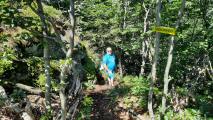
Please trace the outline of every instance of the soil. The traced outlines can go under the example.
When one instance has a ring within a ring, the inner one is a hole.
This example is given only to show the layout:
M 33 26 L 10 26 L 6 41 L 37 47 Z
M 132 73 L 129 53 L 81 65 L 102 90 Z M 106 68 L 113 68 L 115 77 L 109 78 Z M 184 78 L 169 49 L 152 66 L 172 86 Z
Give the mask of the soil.
M 86 94 L 91 97 L 92 97 L 94 101 L 93 102 L 92 109 L 91 120 L 130 120 L 129 116 L 126 114 L 125 114 L 118 110 L 117 105 L 117 103 L 113 102 L 113 98 L 107 94 L 108 91 L 113 89 L 118 86 L 118 82 L 115 82 L 113 87 L 106 84 L 102 85 L 95 85 L 93 90 L 90 90 L 86 91 Z
M 90 90 L 86 91 L 86 94 L 91 97 L 93 98 L 92 112 L 91 117 L 90 119 L 93 120 L 148 120 L 150 119 L 148 115 L 146 114 L 137 115 L 137 117 L 134 116 L 127 110 L 120 108 L 123 106 L 119 105 L 119 101 L 114 101 L 112 96 L 110 96 L 107 94 L 109 91 L 114 89 L 119 86 L 119 84 L 116 80 L 113 87 L 112 87 L 106 84 L 107 83 L 100 85 L 95 85 L 93 90 Z

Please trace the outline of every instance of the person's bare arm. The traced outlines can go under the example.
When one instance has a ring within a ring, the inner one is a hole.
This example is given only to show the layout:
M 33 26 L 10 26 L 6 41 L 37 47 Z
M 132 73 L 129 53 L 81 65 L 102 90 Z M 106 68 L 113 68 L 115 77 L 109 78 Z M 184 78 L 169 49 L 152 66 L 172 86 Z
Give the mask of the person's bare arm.
M 104 69 L 107 71 L 108 71 L 108 68 L 106 64 L 103 64 Z
M 111 74 L 112 72 L 113 71 L 109 70 L 106 64 L 104 64 L 104 68 L 107 72 Z

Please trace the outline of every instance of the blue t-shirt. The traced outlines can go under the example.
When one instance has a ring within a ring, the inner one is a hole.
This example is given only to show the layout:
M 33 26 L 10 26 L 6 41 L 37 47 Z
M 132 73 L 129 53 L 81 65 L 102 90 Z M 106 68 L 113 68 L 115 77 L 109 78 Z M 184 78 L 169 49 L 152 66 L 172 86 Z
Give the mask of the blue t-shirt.
M 109 55 L 111 54 L 105 54 L 103 58 L 103 64 L 106 64 L 109 70 L 111 70 L 113 73 L 116 67 L 115 55 L 113 54 Z

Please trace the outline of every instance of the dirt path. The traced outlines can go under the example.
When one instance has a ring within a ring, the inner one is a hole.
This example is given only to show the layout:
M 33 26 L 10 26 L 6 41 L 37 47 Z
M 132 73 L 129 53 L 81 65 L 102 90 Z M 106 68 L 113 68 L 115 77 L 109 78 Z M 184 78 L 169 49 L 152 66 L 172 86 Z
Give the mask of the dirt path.
M 117 86 L 118 88 L 118 82 L 115 82 L 115 86 L 113 87 L 111 87 L 105 84 L 106 85 L 95 85 L 93 90 L 91 90 L 87 91 L 87 95 L 93 98 L 93 103 L 92 107 L 91 120 L 149 120 L 149 118 L 147 115 L 137 116 L 137 118 L 133 118 L 128 111 L 121 108 L 118 101 L 112 100 L 116 98 L 112 98 L 114 97 L 108 95 L 109 91 L 115 89 Z
M 93 102 L 91 118 L 91 120 L 120 120 L 118 116 L 115 111 L 115 107 L 116 105 L 112 100 L 113 98 L 107 95 L 106 92 L 112 89 L 118 85 L 117 81 L 116 83 L 115 81 L 115 86 L 111 87 L 110 86 L 105 84 L 106 85 L 95 85 L 93 90 L 91 90 L 87 91 L 88 96 L 92 97 L 94 101 Z
M 100 93 L 92 93 L 90 96 L 92 97 L 94 101 L 93 101 L 94 103 L 92 107 L 92 111 L 91 120 L 119 120 L 117 115 L 115 114 L 113 106 L 115 105 L 111 102 L 111 100 L 107 95 Z

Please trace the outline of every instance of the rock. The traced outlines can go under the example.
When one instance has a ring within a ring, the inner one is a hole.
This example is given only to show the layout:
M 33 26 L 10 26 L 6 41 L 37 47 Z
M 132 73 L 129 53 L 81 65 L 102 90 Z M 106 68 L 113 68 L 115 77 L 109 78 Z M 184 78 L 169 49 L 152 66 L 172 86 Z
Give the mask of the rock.
M 25 105 L 25 110 L 28 115 L 28 117 L 29 115 L 31 119 L 29 120 L 34 120 L 35 118 L 32 111 L 31 103 L 28 101 L 26 107 Z
M 31 118 L 31 117 L 27 112 L 23 112 L 21 118 L 22 116 L 23 120 L 33 120 L 33 118 Z
M 16 113 L 20 113 L 22 111 L 19 105 L 19 103 L 14 103 L 16 104 L 10 104 L 10 106 L 11 110 L 15 112 Z
M 6 99 L 7 97 L 7 95 L 4 88 L 1 86 L 0 87 L 0 98 Z

